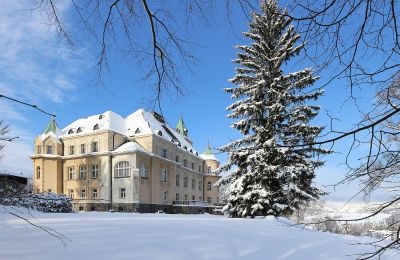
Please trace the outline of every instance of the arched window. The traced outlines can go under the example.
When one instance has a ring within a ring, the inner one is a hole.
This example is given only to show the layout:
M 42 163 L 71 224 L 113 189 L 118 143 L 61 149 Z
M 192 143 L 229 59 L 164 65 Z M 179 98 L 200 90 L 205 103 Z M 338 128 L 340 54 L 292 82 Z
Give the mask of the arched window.
M 93 128 L 93 130 L 98 130 L 99 129 L 99 125 L 97 124 L 95 124 Z
M 145 162 L 141 162 L 140 166 L 139 167 L 139 171 L 140 177 L 147 178 L 148 176 L 148 172 Z
M 74 130 L 72 129 L 71 128 L 68 132 L 68 134 L 70 134 L 74 133 Z
M 125 161 L 120 161 L 122 162 L 118 162 L 115 167 L 115 176 L 116 178 L 123 177 L 129 177 L 130 175 L 130 170 L 131 168 L 129 162 Z
M 82 128 L 80 127 L 79 127 L 76 132 L 77 133 L 78 133 L 82 132 Z

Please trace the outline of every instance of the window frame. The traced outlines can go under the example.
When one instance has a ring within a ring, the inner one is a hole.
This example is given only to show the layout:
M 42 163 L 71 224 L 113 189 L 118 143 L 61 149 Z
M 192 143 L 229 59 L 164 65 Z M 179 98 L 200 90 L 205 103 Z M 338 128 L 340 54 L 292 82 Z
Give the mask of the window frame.
M 41 167 L 40 166 L 36 166 L 36 179 L 40 179 L 41 177 Z
M 91 141 L 91 151 L 92 153 L 100 151 L 99 150 L 99 146 L 97 141 L 93 141 L 92 143 Z
M 87 170 L 87 169 L 86 165 L 80 165 L 79 168 L 79 179 L 82 180 L 86 180 L 87 174 L 86 176 Z
M 126 178 L 131 176 L 131 164 L 127 161 L 120 161 L 116 163 L 114 167 L 114 177 L 117 178 Z
M 74 145 L 70 145 L 69 148 L 69 155 L 74 155 L 75 149 L 74 150 Z
M 97 199 L 98 195 L 98 189 L 96 188 L 92 188 L 91 198 L 93 199 Z
M 162 191 L 162 192 L 161 196 L 162 194 L 161 198 L 163 202 L 167 202 L 168 200 L 168 191 Z
M 119 198 L 121 199 L 125 199 L 126 197 L 126 188 L 124 187 L 120 188 L 119 189 Z
M 168 182 L 168 169 L 164 168 L 162 168 L 160 177 L 160 181 L 163 182 Z
M 46 154 L 53 154 L 53 146 L 51 145 L 46 145 Z
M 139 176 L 142 178 L 146 178 L 147 180 L 148 176 L 148 170 L 145 162 L 143 161 L 142 161 L 139 166 Z
M 69 189 L 68 192 L 68 196 L 72 199 L 74 199 L 74 189 Z
M 81 147 L 81 154 L 86 154 L 86 144 L 81 144 L 80 149 Z
M 86 189 L 81 189 L 80 192 L 80 198 L 82 199 L 86 199 Z
M 207 184 L 207 190 L 211 190 L 212 189 L 212 185 L 211 181 L 208 181 Z
M 67 171 L 68 175 L 68 180 L 74 180 L 75 174 L 75 166 L 69 166 L 68 169 L 68 173 Z
M 99 175 L 99 168 L 98 164 L 92 164 L 91 167 L 91 179 L 97 179 Z

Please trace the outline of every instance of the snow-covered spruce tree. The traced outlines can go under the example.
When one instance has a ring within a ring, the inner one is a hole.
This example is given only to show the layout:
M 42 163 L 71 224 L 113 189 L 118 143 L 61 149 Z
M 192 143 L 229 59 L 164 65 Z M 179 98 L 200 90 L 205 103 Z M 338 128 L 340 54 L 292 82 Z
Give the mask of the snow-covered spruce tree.
M 241 217 L 263 215 L 272 215 L 279 216 L 289 214 L 307 202 L 316 199 L 324 192 L 313 186 L 312 182 L 315 175 L 315 169 L 323 164 L 317 157 L 322 154 L 329 153 L 329 151 L 304 145 L 313 142 L 324 128 L 319 126 L 310 126 L 309 122 L 318 114 L 319 107 L 304 104 L 308 100 L 315 100 L 321 95 L 323 91 L 312 91 L 308 88 L 318 79 L 309 68 L 293 73 L 283 74 L 282 65 L 298 54 L 304 45 L 294 46 L 301 36 L 295 32 L 290 19 L 285 15 L 287 11 L 280 9 L 276 1 L 268 0 L 261 3 L 261 14 L 254 12 L 249 32 L 243 34 L 253 42 L 248 46 L 238 46 L 239 51 L 238 57 L 234 62 L 239 64 L 236 76 L 229 81 L 236 86 L 225 89 L 236 101 L 226 109 L 231 111 L 228 117 L 237 120 L 231 125 L 245 135 L 242 139 L 234 141 L 220 149 L 224 152 L 228 152 L 229 160 L 220 170 L 227 171 L 234 167 L 233 172 L 220 183 L 230 183 L 228 190 L 227 203 L 223 210 L 233 217 Z

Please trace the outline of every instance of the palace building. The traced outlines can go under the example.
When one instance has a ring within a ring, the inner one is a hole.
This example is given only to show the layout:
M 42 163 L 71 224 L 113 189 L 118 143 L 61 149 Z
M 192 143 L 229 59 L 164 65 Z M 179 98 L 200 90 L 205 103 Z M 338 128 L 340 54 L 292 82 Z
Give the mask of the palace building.
M 160 114 L 140 109 L 125 118 L 111 111 L 81 119 L 75 121 L 63 129 L 59 129 L 53 117 L 42 133 L 35 140 L 35 154 L 31 156 L 34 166 L 34 193 L 50 192 L 68 195 L 73 201 L 75 210 L 100 211 L 111 210 L 124 211 L 155 212 L 159 210 L 170 212 L 182 212 L 181 208 L 188 207 L 208 208 L 219 202 L 219 190 L 214 185 L 220 177 L 214 172 L 219 166 L 219 162 L 213 154 L 209 145 L 203 154 L 199 154 L 194 148 L 192 142 L 189 138 L 187 129 L 181 117 L 175 129 L 171 128 Z

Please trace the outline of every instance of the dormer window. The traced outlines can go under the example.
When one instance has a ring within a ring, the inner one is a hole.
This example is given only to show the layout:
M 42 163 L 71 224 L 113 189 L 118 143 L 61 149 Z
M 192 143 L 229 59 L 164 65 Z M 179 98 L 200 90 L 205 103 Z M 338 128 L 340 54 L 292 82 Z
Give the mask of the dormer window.
M 99 125 L 97 124 L 95 124 L 93 128 L 93 130 L 99 130 Z
M 141 132 L 140 128 L 138 128 L 135 130 L 135 134 L 139 134 Z
M 190 152 L 193 153 L 193 151 L 194 150 L 190 149 Z
M 73 134 L 74 133 L 73 129 L 70 129 L 68 132 L 68 134 Z
M 187 150 L 187 146 L 184 146 L 184 149 Z
M 82 128 L 80 127 L 79 127 L 76 132 L 77 133 L 81 133 L 82 132 Z
M 99 119 L 103 119 L 104 117 L 104 115 L 99 115 Z
M 162 132 L 159 130 L 158 129 L 157 134 L 160 136 L 162 136 Z
M 178 143 L 178 147 L 181 147 L 181 143 Z

